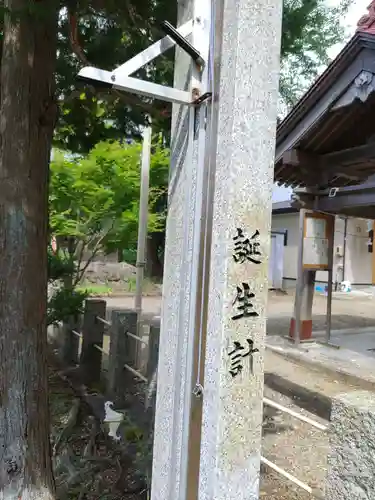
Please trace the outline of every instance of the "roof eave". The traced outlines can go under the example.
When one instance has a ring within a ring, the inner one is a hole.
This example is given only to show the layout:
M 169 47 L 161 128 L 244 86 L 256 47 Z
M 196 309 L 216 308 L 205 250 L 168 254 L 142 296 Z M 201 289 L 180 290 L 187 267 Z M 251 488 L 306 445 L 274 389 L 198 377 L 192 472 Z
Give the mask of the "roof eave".
M 367 33 L 357 32 L 349 41 L 334 60 L 330 64 L 326 69 L 299 101 L 290 112 L 280 123 L 277 128 L 276 144 L 280 144 L 292 131 L 295 127 L 309 112 L 320 98 L 326 93 L 336 80 L 352 62 L 361 50 L 369 47 L 375 49 L 375 36 Z

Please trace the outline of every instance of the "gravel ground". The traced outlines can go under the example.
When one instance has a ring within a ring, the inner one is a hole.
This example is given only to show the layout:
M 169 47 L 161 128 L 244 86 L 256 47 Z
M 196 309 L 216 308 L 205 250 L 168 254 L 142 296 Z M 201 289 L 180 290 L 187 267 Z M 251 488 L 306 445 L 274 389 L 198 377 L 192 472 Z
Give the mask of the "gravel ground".
M 328 446 L 328 437 L 325 433 L 286 414 L 265 407 L 265 421 L 263 433 L 262 455 L 313 488 L 317 498 L 323 498 L 324 482 L 326 471 L 326 461 Z M 328 424 L 332 396 L 359 388 L 322 373 L 313 368 L 308 369 L 273 353 L 267 351 L 265 362 L 265 397 L 324 424 Z M 310 495 L 266 467 L 262 467 L 260 497 L 269 500 L 303 500 L 311 499 Z

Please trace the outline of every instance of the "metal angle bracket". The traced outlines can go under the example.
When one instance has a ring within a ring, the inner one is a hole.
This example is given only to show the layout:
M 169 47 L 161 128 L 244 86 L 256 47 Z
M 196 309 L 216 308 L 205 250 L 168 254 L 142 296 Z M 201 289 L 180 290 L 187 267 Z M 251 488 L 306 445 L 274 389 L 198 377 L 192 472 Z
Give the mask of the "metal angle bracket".
M 176 29 L 168 23 L 163 23 L 164 29 L 174 33 L 173 39 L 169 34 L 129 60 L 111 72 L 93 67 L 84 67 L 78 74 L 77 78 L 95 86 L 110 88 L 164 101 L 173 103 L 189 105 L 197 105 L 199 97 L 194 100 L 190 92 L 185 91 L 166 86 L 161 85 L 130 76 L 143 67 L 174 46 L 176 43 L 185 45 L 185 49 L 193 59 L 197 65 L 203 68 L 204 62 L 198 53 L 185 38 L 193 32 L 193 21 L 191 20 Z M 195 93 L 200 90 L 194 89 Z

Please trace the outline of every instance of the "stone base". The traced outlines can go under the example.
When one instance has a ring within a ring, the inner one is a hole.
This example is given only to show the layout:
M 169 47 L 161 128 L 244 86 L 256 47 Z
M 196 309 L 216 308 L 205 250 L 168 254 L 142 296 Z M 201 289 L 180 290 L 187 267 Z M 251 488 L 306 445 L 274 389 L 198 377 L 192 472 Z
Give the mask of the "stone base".
M 300 323 L 300 340 L 310 340 L 312 337 L 312 320 L 301 320 Z M 296 322 L 295 318 L 292 318 L 291 321 L 290 326 L 289 337 L 293 339 L 294 337 Z
M 325 494 L 325 500 L 375 500 L 375 483 L 374 479 L 375 461 L 374 447 L 375 433 L 375 393 L 364 391 L 357 391 L 350 393 L 336 396 L 332 402 L 330 430 L 330 447 L 327 459 L 327 472 Z

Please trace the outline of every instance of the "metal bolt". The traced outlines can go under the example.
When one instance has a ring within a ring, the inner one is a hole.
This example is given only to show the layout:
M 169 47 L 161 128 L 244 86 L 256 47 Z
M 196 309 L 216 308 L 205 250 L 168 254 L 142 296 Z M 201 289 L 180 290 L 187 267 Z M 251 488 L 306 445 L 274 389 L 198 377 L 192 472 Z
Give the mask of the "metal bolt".
M 198 398 L 201 398 L 203 394 L 203 389 L 202 385 L 198 384 L 196 384 L 193 390 L 193 395 Z
M 200 92 L 198 88 L 194 88 L 193 87 L 192 92 L 193 99 L 197 99 L 200 95 Z
M 111 80 L 114 82 L 116 80 L 116 76 L 115 75 L 111 75 Z
M 197 16 L 199 17 L 196 17 L 196 21 L 198 25 L 199 24 L 201 23 L 201 17 Z

